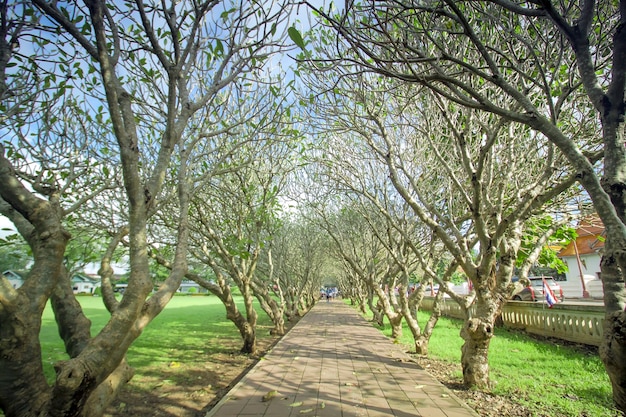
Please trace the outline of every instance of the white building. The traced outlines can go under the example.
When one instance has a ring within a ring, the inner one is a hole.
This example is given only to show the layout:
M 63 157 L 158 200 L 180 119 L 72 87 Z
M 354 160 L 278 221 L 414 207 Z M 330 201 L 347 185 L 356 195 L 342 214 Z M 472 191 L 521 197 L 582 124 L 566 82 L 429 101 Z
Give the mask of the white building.
M 72 278 L 72 287 L 74 294 L 78 294 L 82 293 L 93 294 L 97 288 L 101 286 L 101 279 L 97 278 L 93 278 L 87 275 L 79 274 L 75 274 Z
M 560 251 L 558 255 L 568 266 L 568 272 L 566 272 L 566 281 L 559 282 L 563 290 L 565 298 L 581 298 L 584 296 L 583 292 L 583 278 L 585 283 L 585 288 L 592 298 L 603 298 L 603 293 L 602 284 L 600 280 L 601 276 L 600 263 L 604 245 L 605 228 L 598 216 L 594 215 L 581 220 L 581 221 L 576 231 L 578 236 L 575 242 L 572 242 Z
M 15 289 L 19 288 L 23 285 L 24 281 L 24 280 L 21 275 L 11 270 L 7 270 L 3 272 L 3 274 L 8 280 L 11 286 Z
M 177 292 L 184 293 L 188 293 L 190 294 L 195 293 L 199 293 L 201 294 L 209 292 L 194 281 L 187 280 L 183 280 Z

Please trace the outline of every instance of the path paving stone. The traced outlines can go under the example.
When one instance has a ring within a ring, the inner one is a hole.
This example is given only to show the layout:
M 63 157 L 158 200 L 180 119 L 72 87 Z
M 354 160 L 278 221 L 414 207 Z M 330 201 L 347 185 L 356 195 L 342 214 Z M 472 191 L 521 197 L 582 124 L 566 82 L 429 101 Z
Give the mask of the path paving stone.
M 205 417 L 379 417 L 416 417 L 477 417 L 476 413 L 424 370 L 414 363 L 399 345 L 394 344 L 351 308 L 339 300 L 329 302 L 320 302 L 293 327 L 276 345 L 214 408 L 207 413 Z

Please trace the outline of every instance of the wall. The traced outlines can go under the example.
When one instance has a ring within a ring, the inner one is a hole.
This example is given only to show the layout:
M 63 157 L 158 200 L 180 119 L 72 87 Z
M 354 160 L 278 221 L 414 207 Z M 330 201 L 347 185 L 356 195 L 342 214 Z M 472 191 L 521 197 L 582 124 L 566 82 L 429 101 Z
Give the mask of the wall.
M 603 331 L 604 313 L 604 306 L 594 306 L 588 305 L 578 306 L 558 304 L 549 309 L 544 303 L 534 303 L 510 301 L 503 307 L 502 316 L 504 327 L 523 330 L 528 333 L 557 338 L 573 342 L 597 346 L 601 343 Z M 454 301 L 447 300 L 442 309 L 442 314 L 451 317 L 464 319 L 462 311 Z M 432 310 L 433 298 L 425 297 L 420 308 L 426 310 Z

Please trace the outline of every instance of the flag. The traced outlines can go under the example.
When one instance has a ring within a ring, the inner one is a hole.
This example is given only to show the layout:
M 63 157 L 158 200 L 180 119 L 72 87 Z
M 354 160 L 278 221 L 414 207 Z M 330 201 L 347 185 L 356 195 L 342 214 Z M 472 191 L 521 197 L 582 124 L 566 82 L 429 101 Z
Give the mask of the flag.
M 558 303 L 558 299 L 556 297 L 554 293 L 549 286 L 544 277 L 543 282 L 543 290 L 545 298 L 547 303 L 550 308 L 554 305 Z

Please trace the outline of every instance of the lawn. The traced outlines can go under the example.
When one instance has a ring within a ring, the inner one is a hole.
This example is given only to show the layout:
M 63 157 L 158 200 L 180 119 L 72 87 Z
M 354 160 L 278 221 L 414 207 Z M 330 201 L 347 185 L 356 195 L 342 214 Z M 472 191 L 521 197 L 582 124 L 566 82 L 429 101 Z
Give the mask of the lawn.
M 230 352 L 234 341 L 240 340 L 239 333 L 233 324 L 226 319 L 225 308 L 216 296 L 175 296 L 161 314 L 157 316 L 130 348 L 128 354 L 128 358 L 131 365 L 138 368 L 156 363 L 183 362 L 195 360 L 199 352 Z M 54 374 L 52 366 L 55 361 L 68 358 L 64 352 L 63 344 L 59 336 L 50 305 L 48 305 L 43 313 L 41 334 L 43 357 L 47 375 L 52 379 Z M 96 334 L 107 322 L 109 315 L 99 297 L 79 297 L 84 313 L 92 322 L 92 335 Z M 261 310 L 258 318 L 259 336 L 264 336 L 272 323 Z
M 531 410 L 533 416 L 612 417 L 619 415 L 612 406 L 611 389 L 608 377 L 595 349 L 578 347 L 564 342 L 545 340 L 538 340 L 520 332 L 497 328 L 490 346 L 489 359 L 492 394 L 509 397 Z M 429 343 L 429 357 L 456 364 L 460 364 L 462 340 L 459 335 L 462 321 L 448 318 L 440 318 Z M 400 343 L 405 344 L 408 350 L 414 352 L 413 340 L 409 330 L 405 326 Z M 430 313 L 426 312 L 419 312 L 420 323 L 425 323 Z M 388 324 L 383 331 L 388 337 L 392 333 Z M 454 376 L 462 381 L 460 366 Z
M 143 416 L 166 415 L 189 416 L 195 415 L 226 390 L 243 370 L 254 363 L 257 358 L 239 354 L 242 344 L 240 336 L 234 324 L 226 319 L 225 308 L 216 296 L 175 296 L 164 310 L 148 327 L 129 349 L 127 356 L 129 362 L 135 369 L 135 375 L 108 415 L 113 416 Z M 51 382 L 54 377 L 53 365 L 57 360 L 67 359 L 55 325 L 52 309 L 48 305 L 43 316 L 41 338 L 45 372 Z M 109 316 L 102 303 L 102 299 L 97 297 L 78 297 L 86 316 L 92 320 L 92 335 L 104 326 Z M 257 332 L 258 343 L 262 350 L 276 339 L 268 335 L 272 323 L 264 312 L 258 309 L 259 313 Z
M 159 408 L 170 415 L 185 416 L 195 415 L 217 396 L 224 392 L 241 371 L 255 361 L 237 353 L 242 344 L 239 335 L 233 324 L 225 318 L 225 310 L 217 298 L 212 296 L 187 296 L 173 298 L 166 308 L 149 326 L 128 352 L 128 361 L 137 371 L 128 388 L 109 415 L 116 417 L 127 415 L 141 416 L 156 415 L 155 409 Z M 489 360 L 494 394 L 509 397 L 531 410 L 533 416 L 586 417 L 613 417 L 618 415 L 611 406 L 611 388 L 604 368 L 595 351 L 581 349 L 562 343 L 537 340 L 519 332 L 512 332 L 498 327 L 491 345 Z M 429 347 L 429 357 L 456 364 L 460 363 L 462 340 L 459 335 L 461 321 L 441 317 L 432 336 Z M 58 337 L 51 310 L 47 308 L 43 318 L 42 339 L 45 367 L 50 379 L 54 378 L 52 365 L 56 360 L 65 359 L 62 342 Z M 101 328 L 109 316 L 98 297 L 80 297 L 86 315 L 93 321 L 93 333 Z M 258 334 L 261 344 L 268 345 L 273 340 L 267 335 L 272 324 L 264 313 L 260 312 Z M 407 350 L 413 349 L 410 333 L 405 327 L 401 343 L 407 344 Z M 427 314 L 420 312 L 420 323 L 426 322 Z M 454 376 L 460 381 L 462 377 L 459 367 Z M 383 330 L 389 336 L 389 326 Z

